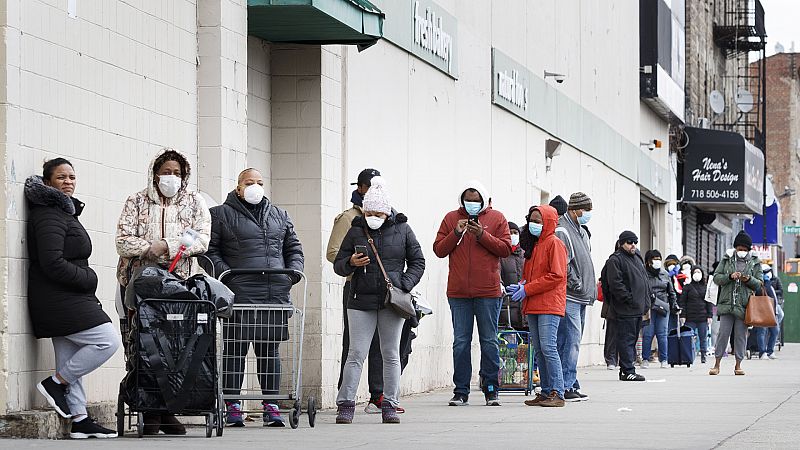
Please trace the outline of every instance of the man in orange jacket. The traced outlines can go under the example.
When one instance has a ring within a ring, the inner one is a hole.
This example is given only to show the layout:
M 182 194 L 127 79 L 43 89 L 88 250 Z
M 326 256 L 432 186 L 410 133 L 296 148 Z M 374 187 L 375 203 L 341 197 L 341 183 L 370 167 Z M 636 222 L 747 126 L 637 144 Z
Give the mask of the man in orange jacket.
M 471 353 L 471 343 L 474 325 L 477 320 L 481 351 L 480 376 L 487 406 L 500 406 L 497 391 L 499 368 L 499 349 L 497 339 L 497 319 L 501 302 L 500 259 L 510 255 L 512 245 L 507 221 L 503 214 L 490 208 L 491 200 L 487 189 L 478 181 L 471 181 L 458 193 L 459 208 L 448 213 L 442 221 L 433 246 L 435 254 L 441 258 L 449 257 L 449 271 L 447 293 L 451 311 L 454 334 L 453 352 L 454 370 L 453 380 L 455 385 L 453 398 L 449 402 L 450 406 L 463 406 L 468 404 L 472 372 Z

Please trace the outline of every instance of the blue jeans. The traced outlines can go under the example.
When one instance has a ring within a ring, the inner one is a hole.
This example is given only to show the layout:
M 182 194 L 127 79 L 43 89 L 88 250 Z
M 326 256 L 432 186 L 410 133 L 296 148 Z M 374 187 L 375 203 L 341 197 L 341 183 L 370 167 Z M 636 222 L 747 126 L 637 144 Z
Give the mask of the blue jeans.
M 708 332 L 709 326 L 707 321 L 694 322 L 690 322 L 686 321 L 685 325 L 695 330 L 700 347 L 701 354 L 705 355 L 707 350 L 708 344 Z
M 764 327 L 758 327 L 754 328 L 756 332 L 759 352 L 759 356 L 765 354 L 770 355 L 774 352 L 774 348 L 780 332 L 779 326 L 766 328 Z
M 668 325 L 669 321 L 668 316 L 663 316 L 655 311 L 651 311 L 651 318 L 648 325 L 643 327 L 642 353 L 643 359 L 648 360 L 651 354 L 652 341 L 654 336 L 656 337 L 658 346 L 658 357 L 660 362 L 665 362 L 668 358 L 668 342 L 667 338 L 668 332 Z
M 470 382 L 472 375 L 471 348 L 474 324 L 477 321 L 481 352 L 480 371 L 481 385 L 485 387 L 490 385 L 497 386 L 499 379 L 500 360 L 497 336 L 498 329 L 497 322 L 501 301 L 497 298 L 449 298 L 454 336 L 453 349 L 453 360 L 454 368 L 453 381 L 455 385 L 454 393 L 468 395 L 470 391 Z
M 557 334 L 557 347 L 562 366 L 564 388 L 578 390 L 580 386 L 577 380 L 577 367 L 580 347 L 585 318 L 586 305 L 575 303 L 567 300 L 565 316 L 560 321 Z
M 562 317 L 555 315 L 539 315 L 527 314 L 530 336 L 530 341 L 533 346 L 538 364 L 542 390 L 542 394 L 546 396 L 554 390 L 560 398 L 564 399 L 564 381 L 561 362 L 557 348 L 557 338 L 559 325 Z

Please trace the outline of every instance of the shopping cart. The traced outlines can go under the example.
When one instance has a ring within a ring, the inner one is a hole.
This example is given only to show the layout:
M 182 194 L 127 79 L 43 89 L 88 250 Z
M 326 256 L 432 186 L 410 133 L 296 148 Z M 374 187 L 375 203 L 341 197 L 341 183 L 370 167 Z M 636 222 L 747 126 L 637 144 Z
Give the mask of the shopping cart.
M 297 270 L 264 268 L 260 269 L 230 269 L 219 274 L 218 279 L 225 284 L 238 275 L 259 275 L 264 277 L 267 291 L 274 276 L 299 276 L 303 282 L 302 295 L 299 300 L 295 297 L 294 304 L 234 304 L 232 317 L 223 322 L 222 363 L 224 402 L 239 402 L 242 414 L 262 413 L 263 404 L 276 404 L 281 412 L 287 412 L 291 428 L 297 428 L 302 410 L 302 371 L 305 312 L 308 282 L 305 274 Z M 316 399 L 310 395 L 307 400 L 307 414 L 310 427 L 314 427 L 316 414 Z M 253 407 L 253 402 L 262 402 L 259 406 Z
M 534 357 L 533 346 L 530 345 L 529 332 L 514 328 L 515 322 L 519 328 L 524 325 L 522 320 L 512 316 L 511 307 L 511 302 L 505 302 L 505 311 L 501 311 L 501 319 L 507 320 L 498 320 L 507 327 L 498 332 L 499 351 L 501 362 L 500 366 L 498 390 L 502 392 L 522 392 L 527 396 L 534 391 L 533 373 Z

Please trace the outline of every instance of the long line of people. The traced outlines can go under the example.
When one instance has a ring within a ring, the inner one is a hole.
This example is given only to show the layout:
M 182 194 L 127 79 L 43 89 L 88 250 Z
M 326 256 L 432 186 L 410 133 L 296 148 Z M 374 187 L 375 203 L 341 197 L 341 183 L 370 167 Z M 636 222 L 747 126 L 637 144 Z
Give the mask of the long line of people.
M 528 329 L 536 365 L 530 370 L 543 389 L 526 406 L 558 407 L 587 399 L 576 374 L 587 309 L 602 295 L 602 315 L 606 320 L 606 362 L 624 382 L 645 380 L 635 369 L 637 337 L 643 334 L 641 368 L 648 368 L 653 337 L 658 343 L 658 360 L 664 368 L 667 358 L 667 331 L 678 324 L 669 322 L 683 310 L 686 323 L 705 337 L 714 317 L 719 317 L 713 374 L 717 374 L 729 337 L 733 334 L 737 376 L 743 374 L 740 365 L 745 349 L 744 309 L 750 294 L 761 289 L 763 280 L 779 311 L 782 301 L 780 281 L 751 253 L 752 241 L 742 232 L 710 277 L 689 258 L 665 257 L 656 249 L 640 255 L 637 234 L 623 230 L 597 281 L 588 225 L 593 213 L 592 199 L 582 191 L 571 194 L 568 202 L 558 196 L 548 205 L 532 205 L 519 227 L 494 208 L 488 188 L 473 179 L 457 192 L 457 208 L 445 214 L 432 245 L 435 256 L 448 259 L 447 295 L 453 327 L 453 394 L 449 406 L 468 406 L 472 374 L 471 343 L 476 322 L 480 345 L 480 384 L 486 406 L 500 406 L 498 328 L 502 308 L 509 326 Z M 354 421 L 356 393 L 364 362 L 368 359 L 369 413 L 381 413 L 383 423 L 400 423 L 399 382 L 409 346 L 408 322 L 384 303 L 391 287 L 410 293 L 425 274 L 425 256 L 407 217 L 393 208 L 387 184 L 376 169 L 362 170 L 350 198 L 353 206 L 335 218 L 326 253 L 336 273 L 346 278 L 342 297 L 344 327 L 336 422 L 345 424 Z M 304 270 L 303 250 L 288 213 L 264 196 L 263 178 L 257 169 L 245 169 L 223 204 L 209 210 L 200 194 L 189 189 L 190 164 L 185 156 L 173 149 L 163 149 L 148 167 L 148 185 L 127 199 L 117 226 L 118 280 L 122 299 L 136 267 L 145 264 L 166 264 L 180 255 L 181 235 L 189 228 L 200 237 L 184 252 L 175 272 L 184 277 L 203 271 L 192 256 L 207 254 L 217 274 L 227 270 L 261 268 Z M 88 263 L 92 245 L 78 218 L 85 205 L 72 197 L 77 179 L 71 162 L 61 158 L 45 162 L 42 176 L 29 177 L 24 190 L 30 205 L 28 240 L 30 256 L 29 309 L 37 338 L 52 338 L 56 354 L 56 372 L 37 387 L 63 417 L 72 418 L 72 438 L 116 436 L 87 417 L 81 379 L 112 356 L 121 343 L 96 297 L 97 278 Z M 275 393 L 280 383 L 280 337 L 271 345 L 258 345 L 254 334 L 223 348 L 225 392 L 236 393 L 241 389 L 243 360 L 250 344 L 255 348 L 262 392 Z M 239 275 L 229 282 L 238 302 L 287 304 L 297 277 L 284 275 L 269 278 L 269 290 L 259 276 Z M 185 434 L 185 427 L 171 414 L 147 414 L 144 434 Z M 758 331 L 760 354 L 772 359 L 777 329 Z M 284 426 L 277 404 L 262 404 L 264 426 Z M 240 404 L 227 403 L 229 426 L 244 426 Z M 233 316 L 231 323 L 264 323 L 256 317 Z M 123 328 L 131 312 L 118 305 Z M 280 317 L 269 326 L 285 326 L 287 317 Z M 701 338 L 702 363 L 708 348 Z M 225 326 L 224 333 L 236 333 L 235 328 Z

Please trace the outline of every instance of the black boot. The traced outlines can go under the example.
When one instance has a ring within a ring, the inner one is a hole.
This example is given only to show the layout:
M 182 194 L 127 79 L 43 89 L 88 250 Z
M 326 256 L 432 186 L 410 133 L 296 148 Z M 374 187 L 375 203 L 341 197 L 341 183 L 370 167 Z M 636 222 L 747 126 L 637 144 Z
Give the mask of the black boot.
M 706 363 L 706 357 L 704 352 L 701 356 L 701 363 Z

